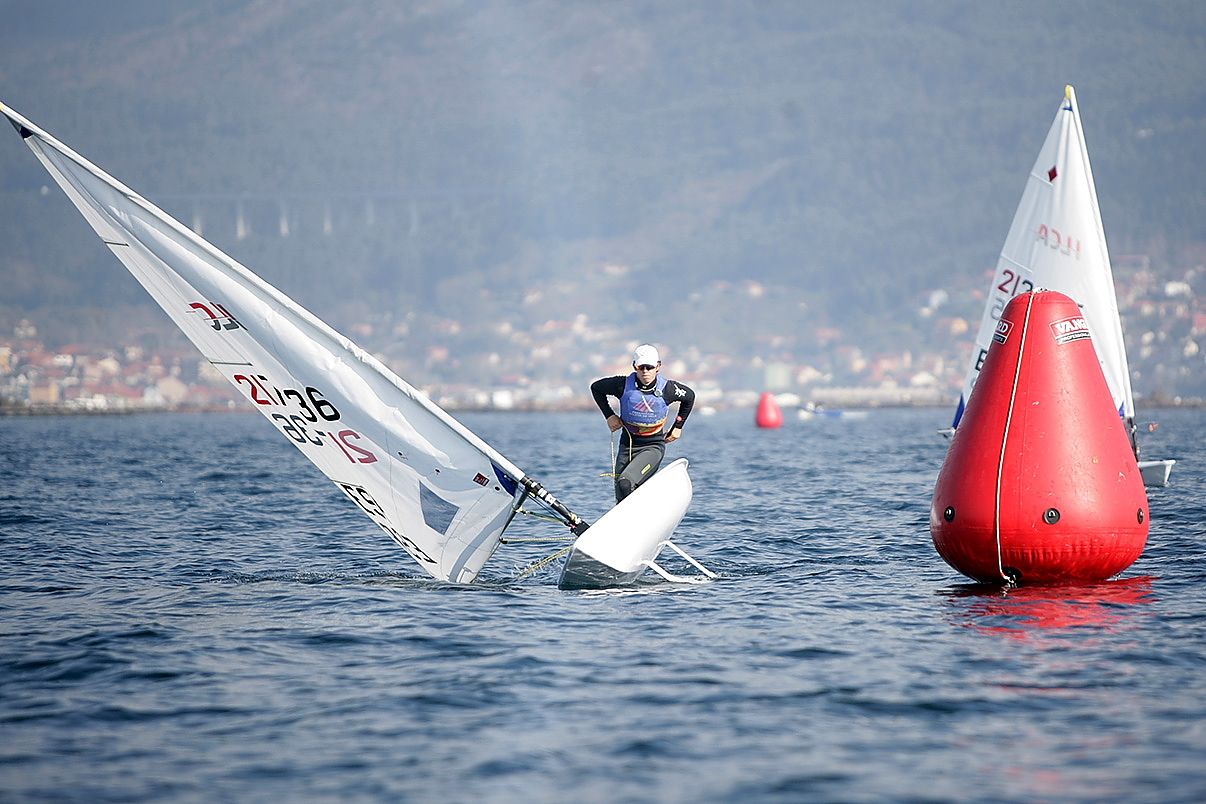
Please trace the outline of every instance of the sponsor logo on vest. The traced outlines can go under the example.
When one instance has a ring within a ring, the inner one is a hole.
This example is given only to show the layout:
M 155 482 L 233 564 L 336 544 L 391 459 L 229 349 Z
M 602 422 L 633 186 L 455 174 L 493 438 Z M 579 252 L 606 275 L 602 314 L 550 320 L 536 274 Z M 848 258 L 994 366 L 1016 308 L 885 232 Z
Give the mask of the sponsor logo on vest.
M 1073 317 L 1053 322 L 1049 324 L 1057 344 L 1065 344 L 1077 340 L 1090 339 L 1090 334 L 1085 317 Z
M 1013 323 L 1005 319 L 998 319 L 992 339 L 998 343 L 1005 344 L 1013 327 Z

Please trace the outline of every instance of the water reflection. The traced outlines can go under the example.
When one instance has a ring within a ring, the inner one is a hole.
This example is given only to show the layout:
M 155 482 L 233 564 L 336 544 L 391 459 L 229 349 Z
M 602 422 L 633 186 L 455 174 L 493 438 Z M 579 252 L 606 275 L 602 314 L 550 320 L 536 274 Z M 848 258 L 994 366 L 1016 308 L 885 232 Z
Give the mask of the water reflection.
M 960 585 L 942 591 L 950 600 L 957 623 L 981 631 L 1024 640 L 1039 633 L 1084 627 L 1113 629 L 1129 624 L 1154 601 L 1153 582 L 1158 579 L 1149 575 L 1094 583 L 1044 586 L 1023 586 L 1011 589 L 979 584 Z

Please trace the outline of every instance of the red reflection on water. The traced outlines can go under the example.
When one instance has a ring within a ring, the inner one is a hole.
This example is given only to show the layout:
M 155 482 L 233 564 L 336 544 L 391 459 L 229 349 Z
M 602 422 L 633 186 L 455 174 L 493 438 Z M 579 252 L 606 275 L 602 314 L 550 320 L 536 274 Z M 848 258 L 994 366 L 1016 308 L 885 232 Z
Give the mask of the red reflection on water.
M 1023 639 L 1035 632 L 1082 627 L 1114 627 L 1134 617 L 1137 608 L 1147 606 L 1154 601 L 1152 585 L 1156 578 L 1149 575 L 1094 583 L 1040 586 L 1025 586 L 1009 589 L 979 585 L 959 587 L 953 590 L 952 598 L 973 598 L 961 614 L 969 626 L 988 633 L 996 633 Z

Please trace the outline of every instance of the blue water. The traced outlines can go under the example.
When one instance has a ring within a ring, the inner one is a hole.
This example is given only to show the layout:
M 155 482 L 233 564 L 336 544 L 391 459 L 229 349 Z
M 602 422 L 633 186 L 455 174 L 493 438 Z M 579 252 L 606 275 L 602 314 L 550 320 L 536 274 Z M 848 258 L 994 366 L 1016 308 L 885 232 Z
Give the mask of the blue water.
M 697 588 L 650 582 L 622 592 L 559 592 L 556 566 L 517 582 L 516 573 L 557 546 L 525 544 L 500 550 L 477 585 L 458 587 L 425 580 L 418 569 L 258 415 L 0 418 L 0 800 L 802 801 L 807 800 L 1206 801 L 1206 412 L 1147 411 L 1161 426 L 1146 439 L 1146 456 L 1180 458 L 1170 488 L 1150 491 L 1151 534 L 1145 555 L 1117 581 L 1072 588 L 996 592 L 973 586 L 940 561 L 928 536 L 928 505 L 946 445 L 934 432 L 949 419 L 946 410 L 875 411 L 865 420 L 792 421 L 780 431 L 758 431 L 747 413 L 694 417 L 670 456 L 689 456 L 697 495 L 677 539 L 724 578 Z M 590 518 L 609 502 L 607 430 L 598 415 L 465 414 L 463 421 Z M 559 535 L 553 525 L 526 520 L 508 533 L 521 536 Z

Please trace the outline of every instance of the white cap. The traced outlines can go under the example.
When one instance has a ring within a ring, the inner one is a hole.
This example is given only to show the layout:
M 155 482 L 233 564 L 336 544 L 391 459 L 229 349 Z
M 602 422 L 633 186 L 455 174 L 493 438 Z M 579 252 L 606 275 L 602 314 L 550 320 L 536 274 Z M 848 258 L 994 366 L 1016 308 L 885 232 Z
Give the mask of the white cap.
M 658 365 L 660 361 L 660 357 L 656 348 L 649 344 L 642 344 L 636 348 L 633 354 L 633 365 Z

